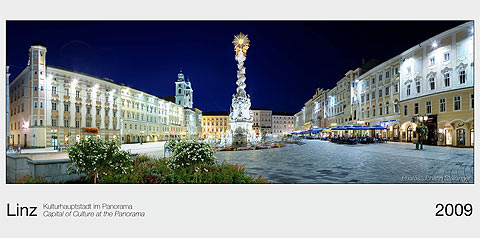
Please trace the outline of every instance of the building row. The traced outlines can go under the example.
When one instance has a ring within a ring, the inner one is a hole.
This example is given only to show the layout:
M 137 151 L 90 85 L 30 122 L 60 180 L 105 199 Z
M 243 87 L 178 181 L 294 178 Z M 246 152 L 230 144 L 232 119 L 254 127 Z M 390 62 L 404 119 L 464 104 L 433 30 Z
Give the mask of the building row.
M 468 22 L 428 39 L 392 58 L 386 61 L 372 65 L 365 64 L 358 68 L 347 72 L 343 78 L 339 80 L 333 89 L 317 89 L 313 97 L 307 101 L 301 111 L 295 114 L 295 130 L 304 130 L 317 127 L 322 128 L 344 125 L 360 124 L 365 125 L 380 125 L 388 129 L 376 132 L 381 137 L 396 141 L 411 142 L 418 140 L 416 128 L 422 122 L 428 129 L 426 144 L 469 147 L 474 145 L 474 90 L 474 69 L 473 22 Z
M 118 83 L 106 78 L 100 78 L 90 75 L 58 67 L 47 65 L 46 60 L 47 49 L 43 44 L 39 43 L 31 46 L 29 50 L 29 59 L 27 67 L 9 84 L 7 117 L 8 121 L 8 141 L 10 145 L 19 145 L 23 147 L 43 147 L 68 145 L 75 141 L 79 141 L 81 137 L 98 136 L 103 139 L 118 138 L 124 143 L 132 143 L 156 141 L 180 138 L 194 138 L 199 136 L 201 132 L 202 111 L 193 107 L 193 90 L 191 84 L 181 71 L 177 76 L 175 97 L 171 99 L 164 99 Z
M 253 123 L 252 127 L 255 132 L 256 136 L 272 136 L 277 138 L 292 133 L 294 130 L 294 113 L 278 112 L 273 112 L 269 109 L 252 109 L 253 115 Z M 202 138 L 214 137 L 218 139 L 226 135 L 230 128 L 229 111 L 206 111 L 202 113 Z

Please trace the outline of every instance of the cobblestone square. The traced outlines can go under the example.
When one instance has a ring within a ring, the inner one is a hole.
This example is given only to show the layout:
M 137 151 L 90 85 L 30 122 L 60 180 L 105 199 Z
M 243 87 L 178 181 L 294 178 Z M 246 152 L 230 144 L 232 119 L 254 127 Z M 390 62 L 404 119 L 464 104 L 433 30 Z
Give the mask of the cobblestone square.
M 248 172 L 256 176 L 261 175 L 274 183 L 309 183 L 322 184 L 326 183 L 343 184 L 349 183 L 368 184 L 400 184 L 461 183 L 473 184 L 473 148 L 463 148 L 432 146 L 425 146 L 423 151 L 415 150 L 415 145 L 410 143 L 395 143 L 346 145 L 317 140 L 304 140 L 305 144 L 301 145 L 290 144 L 285 147 L 266 150 L 236 151 L 217 152 L 216 156 L 218 160 L 245 166 Z

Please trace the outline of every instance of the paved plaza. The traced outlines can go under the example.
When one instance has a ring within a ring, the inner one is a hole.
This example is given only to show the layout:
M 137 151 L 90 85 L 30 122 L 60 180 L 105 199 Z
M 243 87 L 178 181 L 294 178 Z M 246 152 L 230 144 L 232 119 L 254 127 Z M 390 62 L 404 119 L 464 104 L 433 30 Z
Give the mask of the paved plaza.
M 353 145 L 335 144 L 327 141 L 313 140 L 304 140 L 305 145 L 287 145 L 286 147 L 266 150 L 242 151 L 231 151 L 217 152 L 216 156 L 219 161 L 225 161 L 245 166 L 247 171 L 254 175 L 261 175 L 275 183 L 385 183 L 389 184 L 396 183 L 473 183 L 473 148 L 462 148 L 431 146 L 425 146 L 423 151 L 415 150 L 415 145 L 410 143 L 398 143 L 392 142 L 380 144 L 363 144 Z
M 438 146 L 425 146 L 423 151 L 415 150 L 415 145 L 410 143 L 395 143 L 346 145 L 317 140 L 303 140 L 303 145 L 290 144 L 285 147 L 265 150 L 231 151 L 219 151 L 215 155 L 219 162 L 225 161 L 245 166 L 248 173 L 257 176 L 261 175 L 274 183 L 363 183 L 473 183 L 473 148 L 444 147 Z M 169 157 L 169 153 L 164 153 L 164 142 L 154 142 L 139 144 L 125 144 L 121 146 L 123 150 L 127 150 L 135 154 L 142 154 L 157 158 Z M 34 149 L 21 151 L 23 153 L 30 153 L 53 152 L 51 148 L 45 149 Z

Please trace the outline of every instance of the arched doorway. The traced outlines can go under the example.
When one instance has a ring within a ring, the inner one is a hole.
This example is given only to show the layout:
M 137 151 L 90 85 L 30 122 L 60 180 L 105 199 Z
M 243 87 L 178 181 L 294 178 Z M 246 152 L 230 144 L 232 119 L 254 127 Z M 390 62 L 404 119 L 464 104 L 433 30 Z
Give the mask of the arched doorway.
M 461 147 L 465 146 L 465 130 L 464 128 L 460 128 L 456 130 L 456 136 L 457 146 L 461 146 Z
M 126 142 L 127 144 L 130 143 L 130 135 L 127 135 L 126 138 Z
M 409 127 L 408 125 L 407 132 L 407 142 L 412 142 L 413 134 L 413 127 L 411 124 Z
M 472 129 L 474 128 L 470 129 L 470 146 L 473 147 L 474 145 L 474 129 Z
M 393 140 L 395 141 L 399 141 L 399 125 L 397 124 L 396 123 L 393 127 Z

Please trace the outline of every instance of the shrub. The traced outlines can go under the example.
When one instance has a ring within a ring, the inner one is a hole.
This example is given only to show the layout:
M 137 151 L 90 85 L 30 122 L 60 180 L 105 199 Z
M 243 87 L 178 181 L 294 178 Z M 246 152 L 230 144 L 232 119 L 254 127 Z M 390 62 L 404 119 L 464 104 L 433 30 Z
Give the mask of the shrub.
M 133 160 L 128 152 L 120 150 L 120 145 L 119 141 L 114 139 L 105 141 L 103 141 L 99 138 L 95 137 L 90 137 L 86 139 L 83 138 L 77 143 L 71 146 L 68 150 L 69 157 L 73 164 L 68 169 L 69 173 L 85 174 L 92 178 L 93 178 L 94 184 L 100 176 L 110 173 L 123 174 L 127 173 L 129 169 L 131 169 L 133 164 Z
M 256 184 L 261 183 L 269 183 L 269 181 L 261 177 L 262 176 L 256 178 L 247 174 L 244 167 L 223 163 L 219 165 L 215 164 L 211 165 L 202 164 L 195 167 L 181 167 L 174 169 L 170 168 L 168 159 L 160 159 L 156 160 L 150 159 L 151 160 L 136 161 L 135 169 L 125 174 L 113 174 L 113 173 L 105 175 L 100 178 L 100 183 L 117 183 L 152 184 L 180 184 L 184 183 L 191 184 L 247 184 L 252 183 Z
M 16 183 L 25 184 L 46 184 L 50 183 L 44 177 L 36 176 L 35 177 L 31 175 L 24 175 L 23 177 L 22 175 L 22 179 L 16 179 L 15 181 Z
M 173 169 L 183 168 L 188 167 L 194 167 L 200 165 L 200 164 L 213 165 L 215 162 L 214 152 L 209 144 L 200 142 L 197 140 L 180 140 L 178 141 L 169 141 L 168 146 L 173 154 L 172 158 L 169 161 L 168 166 Z

